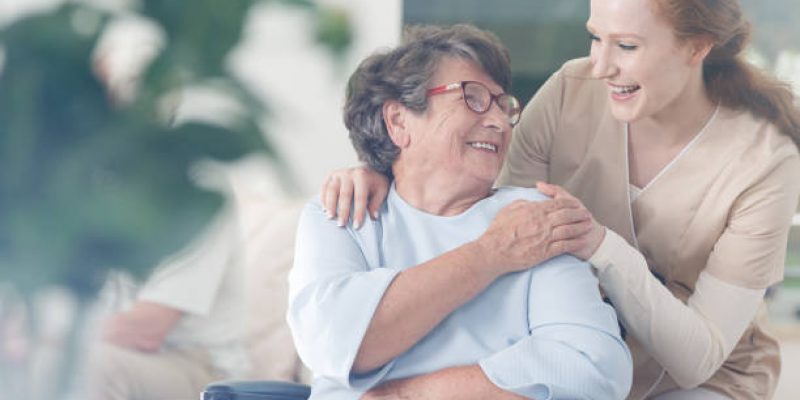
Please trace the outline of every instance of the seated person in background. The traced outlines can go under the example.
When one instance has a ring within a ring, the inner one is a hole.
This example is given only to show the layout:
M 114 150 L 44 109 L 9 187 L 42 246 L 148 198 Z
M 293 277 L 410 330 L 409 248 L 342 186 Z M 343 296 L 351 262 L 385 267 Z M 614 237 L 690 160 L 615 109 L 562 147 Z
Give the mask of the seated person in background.
M 226 213 L 190 247 L 172 258 L 166 260 L 138 290 L 129 280 L 122 276 L 111 279 L 106 290 L 124 310 L 111 315 L 103 324 L 100 341 L 93 346 L 90 356 L 88 380 L 88 399 L 95 400 L 196 399 L 207 384 L 215 380 L 245 376 L 249 362 L 243 347 L 242 288 L 244 284 L 240 263 L 233 251 L 238 240 L 232 213 Z
M 339 227 L 317 199 L 310 202 L 303 213 L 298 230 L 294 268 L 291 273 L 288 319 L 300 357 L 313 372 L 312 399 L 430 398 L 435 399 L 571 398 L 622 399 L 629 393 L 632 371 L 630 353 L 621 339 L 614 310 L 601 300 L 597 281 L 588 264 L 564 253 L 571 251 L 558 241 L 548 244 L 548 255 L 530 251 L 552 236 L 533 232 L 552 231 L 589 217 L 569 199 L 549 200 L 536 190 L 510 187 L 492 189 L 509 146 L 512 126 L 519 120 L 519 102 L 508 93 L 511 81 L 508 52 L 494 35 L 464 24 L 447 28 L 418 27 L 407 30 L 404 44 L 386 53 L 374 55 L 362 62 L 349 81 L 344 118 L 359 157 L 373 169 L 395 179 L 376 220 L 367 220 L 364 225 Z M 531 207 L 542 200 L 550 202 L 547 207 Z

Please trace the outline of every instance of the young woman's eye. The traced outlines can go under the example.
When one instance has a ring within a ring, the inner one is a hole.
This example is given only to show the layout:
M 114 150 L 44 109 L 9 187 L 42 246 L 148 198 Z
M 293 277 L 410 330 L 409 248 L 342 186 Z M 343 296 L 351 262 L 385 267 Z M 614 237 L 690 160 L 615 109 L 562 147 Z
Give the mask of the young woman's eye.
M 589 33 L 589 37 L 590 41 L 597 42 L 601 41 L 599 40 L 601 39 L 597 36 L 593 34 Z
M 636 45 L 625 43 L 621 42 L 617 45 L 623 50 L 628 51 L 632 51 L 637 49 L 639 47 Z

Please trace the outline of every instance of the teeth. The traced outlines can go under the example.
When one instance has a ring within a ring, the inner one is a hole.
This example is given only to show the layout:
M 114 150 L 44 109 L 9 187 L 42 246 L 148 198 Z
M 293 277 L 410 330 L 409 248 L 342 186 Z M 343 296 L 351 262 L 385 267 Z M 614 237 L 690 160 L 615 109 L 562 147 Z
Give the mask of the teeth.
M 489 150 L 493 152 L 497 152 L 497 146 L 493 144 L 484 142 L 471 142 L 469 143 L 468 143 L 471 147 L 479 149 L 484 149 Z
M 639 85 L 634 85 L 630 86 L 613 86 L 611 91 L 617 94 L 628 94 L 633 92 L 639 89 Z

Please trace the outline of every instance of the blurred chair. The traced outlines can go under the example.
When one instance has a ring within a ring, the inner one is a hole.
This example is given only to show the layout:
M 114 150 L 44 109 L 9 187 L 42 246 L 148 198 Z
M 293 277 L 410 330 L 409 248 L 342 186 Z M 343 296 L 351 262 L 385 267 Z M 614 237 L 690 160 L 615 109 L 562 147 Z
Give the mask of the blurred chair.
M 289 382 L 269 381 L 229 381 L 227 382 L 220 382 L 209 385 L 202 394 L 201 400 L 306 400 L 310 395 L 310 387 L 303 384 Z

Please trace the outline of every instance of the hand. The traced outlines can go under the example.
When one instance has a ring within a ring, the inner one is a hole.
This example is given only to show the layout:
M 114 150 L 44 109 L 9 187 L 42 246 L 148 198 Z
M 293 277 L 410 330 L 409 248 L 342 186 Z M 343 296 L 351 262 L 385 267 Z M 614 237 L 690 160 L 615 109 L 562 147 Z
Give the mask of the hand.
M 137 301 L 131 310 L 112 315 L 104 322 L 101 333 L 103 341 L 117 346 L 145 352 L 153 352 L 158 351 L 169 333 L 181 319 L 183 313 L 169 306 L 146 301 Z
M 555 228 L 547 214 L 558 211 L 558 205 L 554 201 L 536 202 L 517 200 L 502 209 L 496 216 L 487 230 L 476 242 L 479 246 L 480 250 L 478 254 L 483 257 L 484 262 L 479 263 L 487 268 L 486 272 L 501 275 L 507 273 L 524 270 L 542 262 L 558 254 L 551 246 L 552 237 Z
M 536 189 L 558 201 L 563 201 L 567 207 L 552 213 L 554 229 L 550 246 L 554 252 L 563 253 L 570 253 L 583 260 L 587 260 L 592 256 L 604 239 L 606 228 L 598 223 L 580 201 L 560 186 L 539 182 Z
M 350 216 L 351 202 L 354 206 L 353 218 L 356 229 L 362 225 L 365 217 L 365 211 L 368 210 L 372 220 L 376 219 L 378 211 L 389 191 L 389 181 L 387 177 L 366 167 L 357 167 L 355 168 L 343 169 L 335 171 L 328 175 L 320 190 L 321 203 L 327 212 L 330 219 L 338 216 L 338 225 L 343 227 Z

